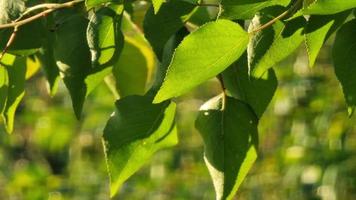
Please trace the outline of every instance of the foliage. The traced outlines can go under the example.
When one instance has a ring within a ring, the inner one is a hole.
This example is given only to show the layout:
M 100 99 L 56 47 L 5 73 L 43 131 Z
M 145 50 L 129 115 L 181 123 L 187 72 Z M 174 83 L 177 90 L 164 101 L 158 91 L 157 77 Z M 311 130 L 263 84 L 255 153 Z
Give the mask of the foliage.
M 356 27 L 354 11 L 356 1 L 298 0 L 293 1 L 257 0 L 207 2 L 191 0 L 153 0 L 149 2 L 137 0 L 83 0 L 63 1 L 49 0 L 45 3 L 36 0 L 20 1 L 0 0 L 0 46 L 3 51 L 0 57 L 0 110 L 7 133 L 13 132 L 15 113 L 25 95 L 25 88 L 30 78 L 43 71 L 47 81 L 49 96 L 55 96 L 60 78 L 67 88 L 76 118 L 82 120 L 85 102 L 98 86 L 104 83 L 113 93 L 116 103 L 112 103 L 114 110 L 103 131 L 103 146 L 110 179 L 110 195 L 114 197 L 124 182 L 142 167 L 158 150 L 176 145 L 178 141 L 176 106 L 172 99 L 183 95 L 215 77 L 221 84 L 221 93 L 203 105 L 196 120 L 196 126 L 205 144 L 205 161 L 213 181 L 217 199 L 232 199 L 257 158 L 258 152 L 258 124 L 276 92 L 278 83 L 275 71 L 276 66 L 297 51 L 304 41 L 309 60 L 309 66 L 314 66 L 322 47 L 332 35 L 336 33 L 332 56 L 336 75 L 342 86 L 350 118 L 356 105 L 355 58 L 355 33 Z M 136 8 L 142 4 L 150 5 L 142 12 Z M 140 21 L 134 18 L 144 14 L 144 19 Z

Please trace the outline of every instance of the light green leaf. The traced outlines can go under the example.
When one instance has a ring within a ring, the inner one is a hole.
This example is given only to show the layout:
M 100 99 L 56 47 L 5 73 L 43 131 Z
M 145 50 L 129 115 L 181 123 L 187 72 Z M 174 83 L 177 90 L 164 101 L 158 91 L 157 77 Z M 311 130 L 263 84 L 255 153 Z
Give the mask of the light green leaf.
M 174 54 L 174 52 L 177 47 L 182 41 L 189 33 L 189 31 L 184 27 L 177 32 L 172 36 L 170 38 L 165 45 L 162 57 L 162 61 L 157 67 L 155 75 L 155 78 L 151 88 L 149 92 L 153 95 L 157 95 L 156 94 L 164 81 L 165 76 L 167 72 L 168 67 L 172 58 Z
M 1 114 L 5 124 L 6 131 L 9 133 L 13 133 L 13 128 L 16 109 L 24 96 L 25 92 L 26 65 L 26 57 L 16 57 L 8 54 L 7 53 L 3 59 L 1 67 L 6 67 L 8 75 L 8 82 L 7 95 L 6 104 Z M 5 82 L 6 85 L 6 79 Z
M 152 0 L 152 4 L 154 9 L 154 13 L 158 13 L 158 12 L 160 9 L 162 5 L 165 1 L 166 0 Z
M 329 37 L 333 33 L 345 22 L 350 13 L 351 12 L 347 11 L 333 15 L 314 15 L 309 18 L 305 30 L 305 41 L 307 49 L 309 60 L 309 67 L 313 67 L 320 50 L 324 43 Z
M 349 114 L 351 115 L 356 105 L 356 80 L 354 77 L 356 73 L 356 36 L 355 38 L 356 32 L 356 19 L 354 19 L 343 25 L 337 33 L 332 53 L 335 70 L 335 72 L 342 86 L 345 98 L 347 103 L 349 107 Z
M 245 53 L 238 61 L 233 64 L 227 69 L 222 73 L 224 85 L 226 88 L 228 94 L 248 104 L 252 107 L 258 118 L 261 118 L 264 112 L 272 99 L 274 95 L 278 85 L 278 81 L 275 74 L 274 70 L 272 69 L 267 70 L 261 77 L 255 77 L 249 74 L 247 59 L 247 55 Z
M 209 79 L 214 77 L 224 70 L 236 60 L 238 59 L 245 50 L 249 39 L 248 34 L 237 24 L 228 20 L 220 20 L 208 23 L 186 37 L 177 48 L 167 72 L 165 80 L 154 100 L 157 103 L 175 97 L 179 96 Z
M 116 79 L 116 87 L 121 97 L 137 94 L 135 95 L 143 95 L 145 92 L 148 74 L 148 61 L 142 51 L 140 44 L 131 39 L 126 39 L 122 53 L 120 58 L 117 63 L 115 63 L 113 70 L 113 74 Z
M 124 44 L 124 37 L 121 31 L 121 24 L 122 14 L 118 15 L 112 10 L 108 8 L 102 8 L 94 13 L 91 18 L 88 26 L 87 33 L 87 37 L 88 43 L 91 53 L 91 58 L 92 64 L 94 68 L 101 67 L 101 68 L 106 67 L 112 66 L 118 59 Z M 121 14 L 123 11 L 123 6 L 121 6 Z
M 118 92 L 121 97 L 132 95 L 143 95 L 146 91 L 146 87 L 147 83 L 151 82 L 152 77 L 155 64 L 155 56 L 149 44 L 145 39 L 142 33 L 137 26 L 133 23 L 128 15 L 124 15 L 122 27 L 125 37 L 125 42 L 123 50 L 121 55 L 118 61 L 114 65 L 113 70 L 113 74 L 116 80 L 116 84 L 115 85 Z
M 0 64 L 0 114 L 2 114 L 4 110 L 5 109 L 8 92 L 9 83 L 9 79 L 6 67 Z
M 158 150 L 176 145 L 178 140 L 175 122 L 175 113 L 176 105 L 168 101 L 158 104 L 152 104 L 152 98 L 145 96 L 128 96 L 116 102 L 116 110 L 106 125 L 104 132 L 104 144 L 110 178 L 110 190 L 111 196 L 115 195 L 123 183 L 146 163 L 147 163 L 154 153 Z
M 233 20 L 236 19 L 249 19 L 253 18 L 254 15 L 264 8 L 277 5 L 286 6 L 290 3 L 290 0 L 222 0 L 221 4 L 222 4 L 224 11 L 221 17 Z
M 145 36 L 152 46 L 159 60 L 163 59 L 162 58 L 163 50 L 164 46 L 170 37 L 185 25 L 183 24 L 188 20 L 192 13 L 196 5 L 180 0 L 174 0 L 163 4 L 161 8 L 158 13 L 154 13 L 153 6 L 148 10 L 145 16 L 143 27 L 144 27 Z
M 204 159 L 208 168 L 213 181 L 217 200 L 221 200 L 232 199 L 257 157 L 257 120 L 254 114 L 247 105 L 238 100 L 230 97 L 225 97 L 225 103 L 222 96 L 218 96 L 208 102 L 202 106 L 196 122 L 196 127 L 201 134 L 205 145 L 205 150 Z
M 284 23 L 280 21 L 275 22 L 272 26 L 256 33 L 254 35 L 251 39 L 249 44 L 248 51 L 250 74 L 257 78 L 261 77 L 267 70 L 275 65 L 284 59 L 295 51 L 300 45 L 304 41 L 303 33 L 303 29 L 305 25 L 306 21 L 303 17 L 299 17 Z M 250 25 L 249 30 L 255 30 L 263 24 L 264 24 L 270 20 L 268 17 L 264 17 L 257 15 L 252 21 Z
M 335 14 L 346 10 L 351 9 L 356 7 L 356 0 L 315 0 L 315 1 L 304 8 L 297 13 L 296 16 L 301 15 L 324 15 Z

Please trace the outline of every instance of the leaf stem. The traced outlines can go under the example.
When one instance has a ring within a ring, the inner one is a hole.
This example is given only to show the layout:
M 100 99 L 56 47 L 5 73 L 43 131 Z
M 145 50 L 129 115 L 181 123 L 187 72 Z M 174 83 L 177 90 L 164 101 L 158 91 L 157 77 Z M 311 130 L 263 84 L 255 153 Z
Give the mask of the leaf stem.
M 265 24 L 248 33 L 252 35 L 267 28 L 272 25 L 277 21 L 280 20 L 290 14 L 294 13 L 298 8 L 299 4 L 303 2 L 303 0 L 297 0 L 293 6 L 292 6 L 287 10 L 282 13 Z

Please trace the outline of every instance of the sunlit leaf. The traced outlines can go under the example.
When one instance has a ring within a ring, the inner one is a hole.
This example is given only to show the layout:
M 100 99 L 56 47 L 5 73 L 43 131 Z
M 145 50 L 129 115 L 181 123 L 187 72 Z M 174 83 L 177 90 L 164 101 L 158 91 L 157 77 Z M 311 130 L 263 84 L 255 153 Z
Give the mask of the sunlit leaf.
M 237 59 L 238 59 L 245 50 L 249 39 L 248 34 L 237 24 L 231 21 L 225 20 L 219 20 L 214 22 L 208 23 L 186 37 L 178 47 L 176 50 L 170 65 L 164 82 L 154 100 L 157 103 L 175 97 L 179 96 L 209 79 L 214 77 L 224 70 Z
M 175 113 L 176 105 L 168 101 L 158 104 L 152 104 L 152 98 L 147 96 L 128 96 L 116 102 L 116 108 L 115 112 L 110 119 L 107 124 L 104 131 L 104 143 L 111 185 L 110 186 L 111 196 L 115 195 L 123 183 L 146 163 L 147 163 L 154 153 L 160 149 L 172 146 L 177 144 L 177 133 L 175 125 Z

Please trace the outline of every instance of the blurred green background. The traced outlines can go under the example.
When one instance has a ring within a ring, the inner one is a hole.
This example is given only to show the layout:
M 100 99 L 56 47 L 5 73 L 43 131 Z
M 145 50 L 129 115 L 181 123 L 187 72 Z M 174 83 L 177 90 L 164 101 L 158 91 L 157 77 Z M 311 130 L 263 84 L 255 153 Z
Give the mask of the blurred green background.
M 306 200 L 347 200 L 356 199 L 356 117 L 349 118 L 340 86 L 335 77 L 330 57 L 332 38 L 322 50 L 315 68 L 309 69 L 304 47 L 275 67 L 279 83 L 279 87 L 271 104 L 262 119 L 259 128 L 260 135 L 259 158 L 238 192 L 236 199 L 247 200 L 272 200 L 277 199 Z M 72 111 L 70 97 L 61 83 L 57 95 L 52 99 L 47 93 L 44 75 L 40 72 L 27 81 L 26 95 L 17 112 L 14 135 L 6 134 L 1 124 L 0 135 L 0 198 L 5 200 L 40 199 L 63 200 L 63 199 L 90 200 L 109 199 L 109 184 L 104 157 L 101 138 L 103 129 L 107 120 L 114 109 L 115 98 L 103 82 L 89 97 L 86 102 L 83 119 L 77 122 Z M 179 145 L 174 148 L 161 151 L 155 155 L 151 162 L 132 177 L 122 188 L 116 199 L 147 199 L 152 200 L 215 199 L 213 186 L 203 160 L 204 149 L 200 135 L 194 127 L 194 121 L 201 104 L 221 91 L 217 80 L 211 80 L 183 97 L 177 99 L 178 109 Z M 133 18 L 139 23 L 142 18 L 142 12 Z

